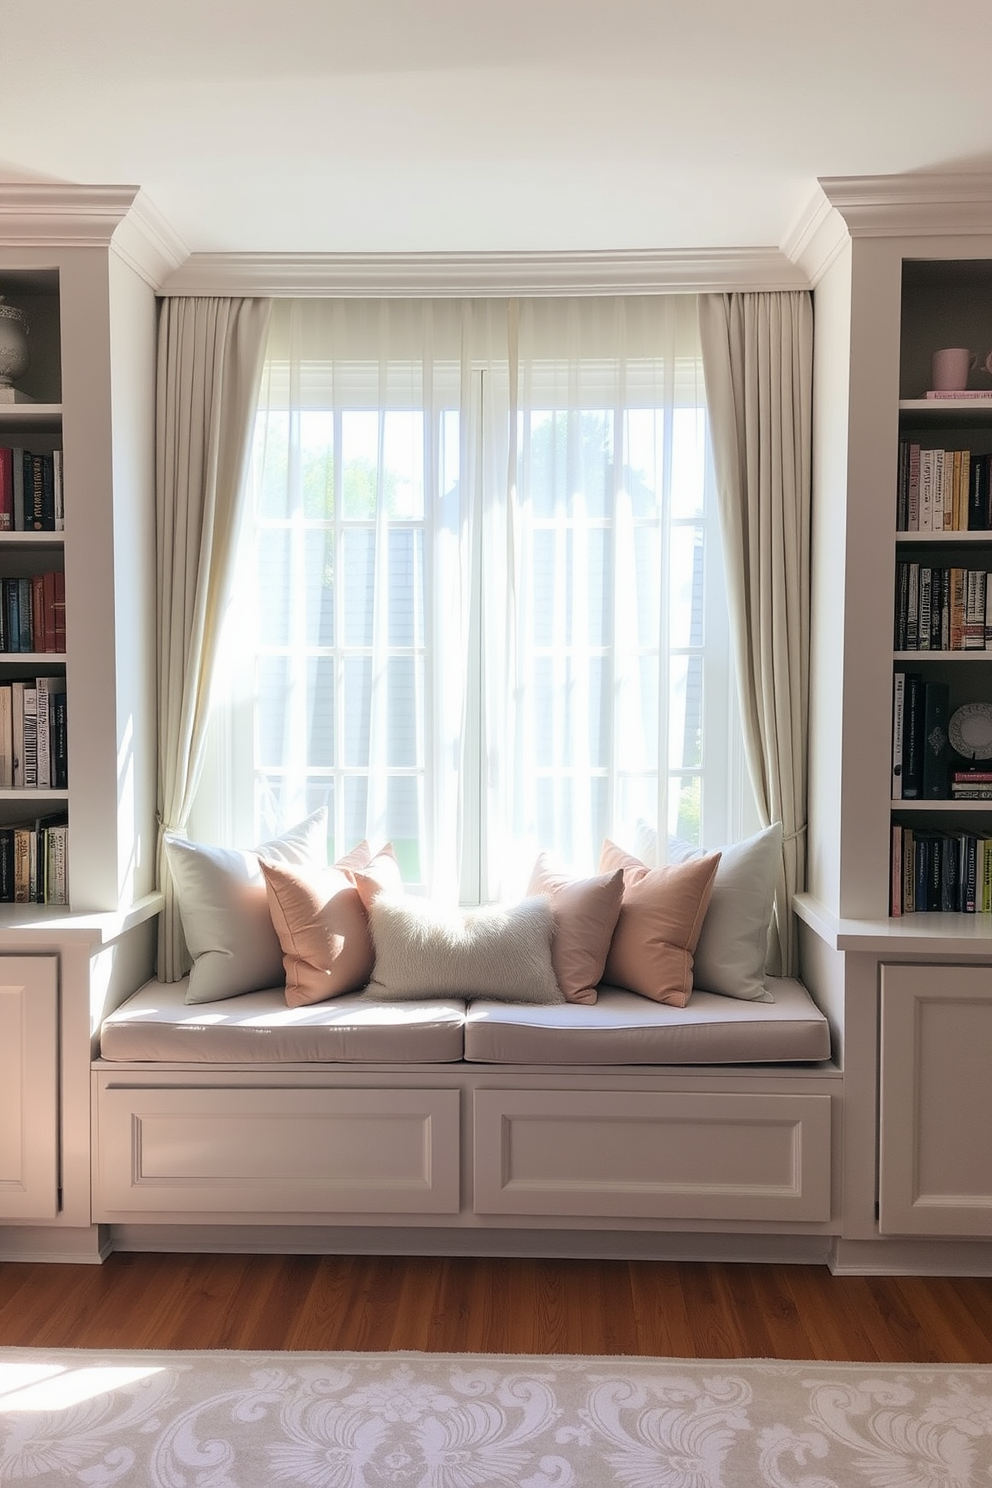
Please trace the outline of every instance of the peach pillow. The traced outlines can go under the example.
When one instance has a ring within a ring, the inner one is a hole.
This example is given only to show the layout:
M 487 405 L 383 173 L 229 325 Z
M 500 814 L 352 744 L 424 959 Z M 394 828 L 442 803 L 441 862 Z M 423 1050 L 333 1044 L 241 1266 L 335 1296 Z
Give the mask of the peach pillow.
M 351 873 L 336 866 L 315 870 L 262 861 L 271 918 L 283 955 L 286 1003 L 291 1007 L 313 1004 L 366 986 L 372 975 L 374 956 L 366 912 Z
M 603 845 L 599 866 L 602 873 L 623 870 L 623 899 L 605 968 L 604 980 L 664 1004 L 681 1007 L 687 1004 L 693 988 L 693 955 L 712 892 L 720 856 L 719 852 L 683 863 L 652 869 L 608 840 Z
M 544 895 L 550 899 L 554 926 L 551 954 L 556 980 L 567 1003 L 592 1004 L 597 1001 L 597 985 L 602 979 L 612 938 L 620 911 L 624 882 L 622 869 L 585 879 L 573 879 L 551 868 L 547 854 L 540 853 L 528 886 L 528 895 Z
M 399 867 L 392 844 L 388 843 L 374 855 L 367 855 L 364 864 L 355 865 L 353 861 L 355 855 L 364 844 L 336 864 L 339 868 L 345 868 L 356 887 L 366 914 L 380 893 L 384 892 L 395 898 L 403 894 L 403 886 Z

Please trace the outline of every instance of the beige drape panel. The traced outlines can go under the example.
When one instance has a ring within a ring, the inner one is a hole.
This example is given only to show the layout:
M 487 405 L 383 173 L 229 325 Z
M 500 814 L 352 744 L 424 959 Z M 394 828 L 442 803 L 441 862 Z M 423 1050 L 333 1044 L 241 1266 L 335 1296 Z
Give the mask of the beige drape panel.
M 159 924 L 158 975 L 167 982 L 179 979 L 187 968 L 188 960 L 172 883 L 163 852 L 163 832 L 185 828 L 200 766 L 211 682 L 233 561 L 241 494 L 247 466 L 251 425 L 257 401 L 270 303 L 265 299 L 170 298 L 161 305 L 158 340 L 156 465 L 159 680 L 158 879 L 166 900 Z
M 724 546 L 728 599 L 736 655 L 739 699 L 749 771 L 763 825 L 782 820 L 784 839 L 770 969 L 790 976 L 797 971 L 797 943 L 790 901 L 805 884 L 808 693 L 812 354 L 812 304 L 808 292 L 770 292 L 699 296 L 700 332 Z

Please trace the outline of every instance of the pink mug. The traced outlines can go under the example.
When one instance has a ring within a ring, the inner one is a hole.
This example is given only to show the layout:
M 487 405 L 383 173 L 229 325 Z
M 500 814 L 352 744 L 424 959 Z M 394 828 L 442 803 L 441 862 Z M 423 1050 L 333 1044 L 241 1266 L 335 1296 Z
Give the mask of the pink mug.
M 937 350 L 932 357 L 932 390 L 937 391 L 966 391 L 969 374 L 979 369 L 992 375 L 992 350 L 982 359 L 979 355 L 962 346 Z

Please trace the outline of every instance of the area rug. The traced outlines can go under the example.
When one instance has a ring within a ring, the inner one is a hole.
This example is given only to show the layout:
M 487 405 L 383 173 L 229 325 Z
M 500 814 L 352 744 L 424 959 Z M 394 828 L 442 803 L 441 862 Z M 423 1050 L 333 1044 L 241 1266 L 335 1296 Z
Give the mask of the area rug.
M 135 1488 L 266 1488 L 274 1484 L 326 1488 L 726 1488 L 973 1488 L 992 1483 L 992 1367 L 633 1358 L 400 1353 L 117 1352 L 0 1349 L 0 1483 Z

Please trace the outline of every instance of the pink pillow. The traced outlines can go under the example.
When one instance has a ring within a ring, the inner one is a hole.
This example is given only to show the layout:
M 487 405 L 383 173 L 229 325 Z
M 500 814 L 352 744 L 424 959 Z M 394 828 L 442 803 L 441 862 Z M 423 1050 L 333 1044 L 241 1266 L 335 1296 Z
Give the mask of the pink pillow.
M 261 865 L 266 884 L 271 919 L 283 953 L 286 1003 L 291 1007 L 313 1004 L 365 986 L 370 981 L 375 960 L 366 912 L 351 874 L 337 867 L 310 869 L 262 860 Z
M 712 891 L 720 856 L 719 852 L 686 862 L 652 869 L 608 840 L 603 845 L 599 866 L 602 872 L 623 871 L 623 899 L 605 968 L 604 980 L 662 1003 L 680 1007 L 687 1005 L 692 991 L 693 956 Z
M 529 896 L 542 895 L 550 898 L 554 929 L 551 953 L 555 975 L 566 1002 L 592 1005 L 597 999 L 597 985 L 602 979 L 612 938 L 620 911 L 624 881 L 621 869 L 586 879 L 572 879 L 550 867 L 547 854 L 540 853 L 527 890 Z
M 379 894 L 384 892 L 393 897 L 402 896 L 404 891 L 398 863 L 392 846 L 389 842 L 373 856 L 367 857 L 366 862 L 357 868 L 351 863 L 352 853 L 346 859 L 340 860 L 336 866 L 346 868 L 357 889 L 366 913 Z

